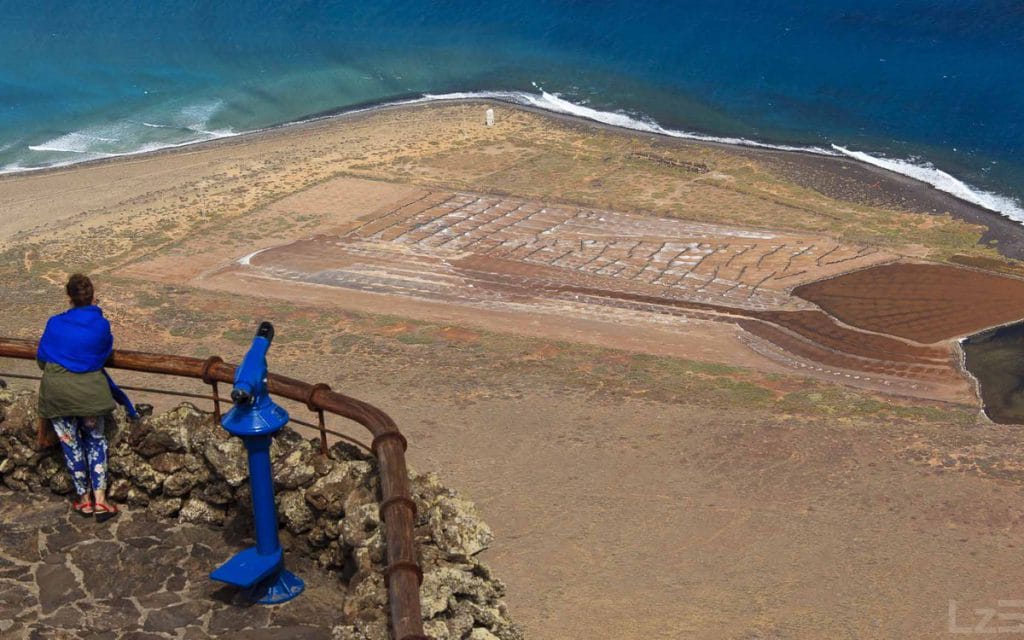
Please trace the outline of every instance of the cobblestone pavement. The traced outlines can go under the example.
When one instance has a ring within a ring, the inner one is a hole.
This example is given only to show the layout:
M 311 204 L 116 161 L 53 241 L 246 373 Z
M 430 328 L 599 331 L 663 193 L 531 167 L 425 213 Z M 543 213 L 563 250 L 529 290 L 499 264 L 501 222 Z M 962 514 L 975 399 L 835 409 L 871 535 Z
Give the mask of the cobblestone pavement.
M 330 638 L 332 625 L 339 623 L 345 594 L 330 575 L 294 556 L 286 560 L 288 567 L 306 581 L 306 592 L 291 602 L 275 606 L 248 606 L 238 598 L 236 590 L 209 580 L 208 572 L 245 545 L 245 540 L 233 539 L 224 531 L 154 519 L 144 513 L 125 510 L 114 520 L 101 524 L 71 512 L 67 500 L 48 495 L 0 491 L 0 637 L 5 640 L 42 639 L 138 640 L 228 638 L 297 640 Z

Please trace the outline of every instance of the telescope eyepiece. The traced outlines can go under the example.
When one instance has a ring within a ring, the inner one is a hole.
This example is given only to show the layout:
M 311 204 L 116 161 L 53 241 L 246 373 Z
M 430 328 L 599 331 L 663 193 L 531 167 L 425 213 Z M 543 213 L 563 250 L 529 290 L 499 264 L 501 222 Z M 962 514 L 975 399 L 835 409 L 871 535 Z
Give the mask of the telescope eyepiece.
M 269 341 L 267 342 L 272 342 L 274 337 L 275 331 L 273 325 L 268 321 L 262 321 L 259 326 L 255 336 L 259 337 L 263 337 Z

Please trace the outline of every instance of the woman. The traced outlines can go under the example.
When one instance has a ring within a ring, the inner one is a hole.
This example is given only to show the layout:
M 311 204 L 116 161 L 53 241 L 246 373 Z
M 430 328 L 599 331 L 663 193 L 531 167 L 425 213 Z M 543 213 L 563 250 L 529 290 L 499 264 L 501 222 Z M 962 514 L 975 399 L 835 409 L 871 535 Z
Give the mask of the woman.
M 94 288 L 89 278 L 81 274 L 73 274 L 64 287 L 71 304 L 70 309 L 49 319 L 39 345 L 36 358 L 43 371 L 40 387 L 38 408 L 40 417 L 50 420 L 58 436 L 78 497 L 71 507 L 80 514 L 104 522 L 117 515 L 118 510 L 107 502 L 107 445 L 105 429 L 117 397 L 134 414 L 132 405 L 101 368 L 112 352 L 113 340 L 109 324 L 99 307 L 94 305 Z

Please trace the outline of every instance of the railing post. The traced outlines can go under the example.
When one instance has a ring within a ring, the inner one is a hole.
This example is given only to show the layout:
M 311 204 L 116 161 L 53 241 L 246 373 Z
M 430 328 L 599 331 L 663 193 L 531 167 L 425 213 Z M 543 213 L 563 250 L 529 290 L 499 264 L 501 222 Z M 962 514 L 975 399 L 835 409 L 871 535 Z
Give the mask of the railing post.
M 224 363 L 223 359 L 218 356 L 210 356 L 203 364 L 201 372 L 201 378 L 205 384 L 211 384 L 214 406 L 214 414 L 217 425 L 221 423 L 220 399 L 217 380 L 211 376 L 211 369 L 216 365 Z
M 218 389 L 218 385 L 217 381 L 213 381 L 211 387 L 212 385 L 212 393 L 213 397 L 214 409 L 215 422 L 219 425 L 221 421 L 220 398 Z
M 316 404 L 315 395 L 321 391 L 330 391 L 330 386 L 324 383 L 317 383 L 311 387 L 307 395 L 306 400 L 307 408 L 311 411 L 315 411 L 318 415 L 318 420 L 320 435 L 320 454 L 326 456 L 328 451 L 326 433 L 324 410 Z
M 321 455 L 326 456 L 328 452 L 327 437 L 324 413 L 323 409 L 318 409 L 318 420 L 320 435 L 320 451 Z

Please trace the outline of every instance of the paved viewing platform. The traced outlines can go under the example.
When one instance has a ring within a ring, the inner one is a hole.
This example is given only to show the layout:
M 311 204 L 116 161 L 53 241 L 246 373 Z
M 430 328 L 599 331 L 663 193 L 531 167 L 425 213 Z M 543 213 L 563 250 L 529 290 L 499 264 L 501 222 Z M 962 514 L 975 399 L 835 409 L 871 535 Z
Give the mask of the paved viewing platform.
M 278 606 L 249 606 L 234 589 L 208 579 L 209 571 L 247 544 L 234 532 L 161 519 L 124 507 L 119 517 L 102 524 L 71 512 L 68 501 L 48 494 L 0 491 L 0 636 L 6 640 L 26 639 L 39 640 L 140 640 L 228 638 L 300 640 L 331 638 L 333 625 L 339 624 L 346 593 L 338 580 L 303 558 L 288 556 L 286 565 L 306 582 L 306 590 L 299 598 Z

